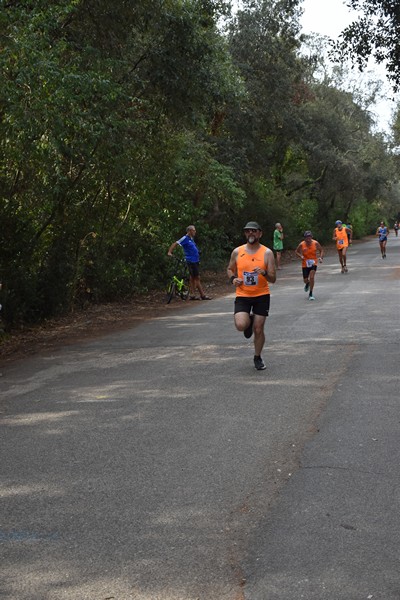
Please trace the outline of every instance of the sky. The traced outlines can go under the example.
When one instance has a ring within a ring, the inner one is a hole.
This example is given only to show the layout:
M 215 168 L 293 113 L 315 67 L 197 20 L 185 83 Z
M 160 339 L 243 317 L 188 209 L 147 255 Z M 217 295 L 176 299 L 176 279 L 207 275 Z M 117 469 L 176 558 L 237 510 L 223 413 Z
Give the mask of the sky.
M 336 39 L 343 29 L 354 20 L 357 20 L 357 13 L 346 7 L 343 0 L 303 0 L 302 7 L 304 11 L 301 21 L 303 33 L 317 33 Z M 377 77 L 384 82 L 384 90 L 386 94 L 386 98 L 381 100 L 374 108 L 373 111 L 377 119 L 377 129 L 388 132 L 393 110 L 397 104 L 392 100 L 393 94 L 386 78 L 383 65 L 377 65 L 371 60 L 368 66 L 368 70 L 373 72 Z
M 343 28 L 353 20 L 357 18 L 357 13 L 347 8 L 342 0 L 303 0 L 302 7 L 304 11 L 301 21 L 305 33 L 314 32 L 334 38 L 337 38 Z

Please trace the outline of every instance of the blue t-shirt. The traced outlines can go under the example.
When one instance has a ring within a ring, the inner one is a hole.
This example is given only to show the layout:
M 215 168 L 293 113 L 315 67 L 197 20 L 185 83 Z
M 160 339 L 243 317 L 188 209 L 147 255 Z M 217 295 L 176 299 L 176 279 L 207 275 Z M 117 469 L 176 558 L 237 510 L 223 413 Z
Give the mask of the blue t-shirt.
M 183 249 L 185 256 L 186 261 L 192 263 L 198 263 L 200 259 L 199 251 L 193 239 L 189 235 L 185 235 L 177 242 Z

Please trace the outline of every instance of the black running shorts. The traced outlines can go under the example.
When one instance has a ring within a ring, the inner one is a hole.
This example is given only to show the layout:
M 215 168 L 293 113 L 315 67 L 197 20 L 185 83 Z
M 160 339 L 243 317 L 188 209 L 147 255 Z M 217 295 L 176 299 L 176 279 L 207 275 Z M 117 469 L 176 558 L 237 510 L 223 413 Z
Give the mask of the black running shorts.
M 270 294 L 263 295 L 254 297 L 246 297 L 238 296 L 235 298 L 234 311 L 235 314 L 241 312 L 246 312 L 250 314 L 252 308 L 253 315 L 254 314 L 267 317 L 269 313 L 270 303 Z
M 306 279 L 310 278 L 309 277 L 309 275 L 312 270 L 316 271 L 317 269 L 317 265 L 313 265 L 312 267 L 302 267 L 303 278 Z

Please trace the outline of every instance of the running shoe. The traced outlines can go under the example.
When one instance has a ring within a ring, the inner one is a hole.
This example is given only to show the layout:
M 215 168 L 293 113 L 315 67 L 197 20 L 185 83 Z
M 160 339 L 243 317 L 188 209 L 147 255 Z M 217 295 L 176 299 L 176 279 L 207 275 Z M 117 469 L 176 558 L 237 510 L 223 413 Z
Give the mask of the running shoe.
M 346 267 L 344 267 L 344 272 L 347 273 L 348 272 L 348 268 Z
M 251 337 L 253 333 L 253 328 L 254 316 L 252 313 L 250 316 L 250 324 L 244 331 L 244 337 L 247 339 L 251 338 Z
M 266 368 L 266 366 L 263 361 L 261 357 L 262 356 L 254 356 L 254 363 L 255 369 L 260 370 L 265 370 Z
M 315 299 L 315 298 L 311 293 L 309 296 L 309 300 L 312 301 L 316 300 Z
M 311 283 L 307 282 L 304 287 L 304 291 L 307 292 L 309 291 L 310 284 Z

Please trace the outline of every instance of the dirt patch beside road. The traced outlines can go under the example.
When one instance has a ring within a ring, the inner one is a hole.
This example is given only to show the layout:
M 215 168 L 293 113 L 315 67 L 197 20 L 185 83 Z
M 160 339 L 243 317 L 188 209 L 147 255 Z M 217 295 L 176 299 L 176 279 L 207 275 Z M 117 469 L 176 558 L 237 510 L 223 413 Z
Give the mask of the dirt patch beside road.
M 37 326 L 27 326 L 19 330 L 15 329 L 0 341 L 0 364 L 27 357 L 40 352 L 47 352 L 58 347 L 108 334 L 114 331 L 128 329 L 145 320 L 172 310 L 183 310 L 193 302 L 189 301 L 173 300 L 170 305 L 166 305 L 166 294 L 162 290 L 136 296 L 131 301 L 92 305 L 84 309 L 78 310 L 64 316 L 48 320 Z M 214 299 L 233 292 L 225 271 L 217 272 L 204 272 L 201 276 L 202 282 L 207 294 Z M 283 253 L 282 262 L 283 266 L 297 260 L 293 251 L 288 250 Z M 334 248 L 325 248 L 325 254 L 334 252 Z
M 145 320 L 172 310 L 183 310 L 194 302 L 175 299 L 167 306 L 166 301 L 166 294 L 163 290 L 136 296 L 131 301 L 93 305 L 81 310 L 75 310 L 70 314 L 60 317 L 47 320 L 39 325 L 25 327 L 7 334 L 0 343 L 0 364 L 27 357 L 40 352 L 46 352 L 61 346 L 70 344 L 108 334 L 114 331 L 128 329 Z M 202 282 L 208 296 L 214 298 L 233 292 L 227 280 L 226 271 L 220 273 L 206 272 L 202 274 Z

